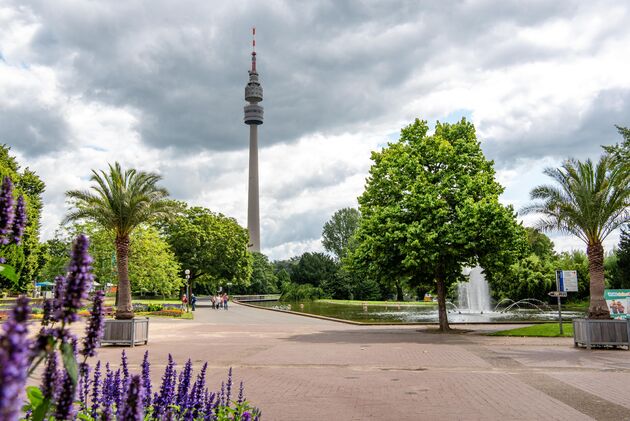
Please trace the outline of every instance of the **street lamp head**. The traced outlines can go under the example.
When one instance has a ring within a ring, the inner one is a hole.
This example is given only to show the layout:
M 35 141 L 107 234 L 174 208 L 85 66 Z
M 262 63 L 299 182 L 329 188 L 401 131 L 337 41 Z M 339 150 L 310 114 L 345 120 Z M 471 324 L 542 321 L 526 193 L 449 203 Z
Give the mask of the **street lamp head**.
M 191 270 L 187 269 L 184 271 L 186 275 L 190 275 L 190 271 Z

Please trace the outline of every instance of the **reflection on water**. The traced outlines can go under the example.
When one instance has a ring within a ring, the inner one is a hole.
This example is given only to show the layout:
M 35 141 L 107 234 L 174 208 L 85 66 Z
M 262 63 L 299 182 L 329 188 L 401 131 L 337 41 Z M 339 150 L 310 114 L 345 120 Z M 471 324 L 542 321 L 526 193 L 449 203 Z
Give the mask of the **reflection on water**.
M 338 304 L 323 302 L 286 303 L 281 302 L 262 302 L 258 303 L 250 303 L 258 306 L 276 308 L 348 320 L 363 322 L 402 323 L 409 323 L 438 322 L 437 305 L 420 305 L 414 306 L 393 304 L 387 305 L 370 305 L 364 306 L 360 305 Z M 508 312 L 494 311 L 479 313 L 468 313 L 450 309 L 448 316 L 450 322 L 499 322 L 522 321 L 555 321 L 558 317 L 557 311 L 550 310 L 540 311 L 536 309 L 515 309 Z M 573 311 L 562 311 L 562 317 L 567 321 L 579 317 L 583 317 L 585 313 Z

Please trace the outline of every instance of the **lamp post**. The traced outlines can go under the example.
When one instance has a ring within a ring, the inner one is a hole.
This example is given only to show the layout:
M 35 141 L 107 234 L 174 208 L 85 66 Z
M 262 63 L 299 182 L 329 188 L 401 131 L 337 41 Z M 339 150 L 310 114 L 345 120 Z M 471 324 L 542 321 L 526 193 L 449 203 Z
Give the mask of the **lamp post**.
M 188 311 L 188 302 L 190 302 L 190 285 L 189 281 L 190 277 L 190 271 L 191 270 L 187 269 L 183 272 L 185 272 L 186 281 L 187 299 L 186 308 Z

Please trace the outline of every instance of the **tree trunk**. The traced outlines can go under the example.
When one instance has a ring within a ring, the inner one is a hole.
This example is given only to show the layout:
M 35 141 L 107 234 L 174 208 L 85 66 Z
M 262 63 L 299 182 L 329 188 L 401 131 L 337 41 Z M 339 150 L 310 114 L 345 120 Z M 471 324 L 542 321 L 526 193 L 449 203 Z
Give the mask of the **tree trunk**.
M 132 305 L 130 283 L 128 275 L 128 260 L 130 241 L 129 236 L 121 237 L 117 236 L 115 241 L 117 258 L 118 280 L 118 293 L 119 301 L 115 316 L 116 319 L 132 319 L 134 316 Z
M 590 292 L 590 301 L 588 318 L 593 319 L 610 319 L 610 313 L 606 302 L 604 298 L 605 279 L 604 274 L 604 252 L 602 244 L 599 242 L 587 245 L 587 254 L 589 262 Z
M 436 277 L 438 297 L 438 306 L 439 320 L 440 330 L 443 332 L 449 332 L 450 328 L 448 320 L 446 305 L 446 290 L 444 277 L 441 274 Z
M 396 288 L 397 297 L 397 301 L 404 301 L 404 295 L 403 290 L 401 284 L 399 280 L 397 280 L 395 284 Z

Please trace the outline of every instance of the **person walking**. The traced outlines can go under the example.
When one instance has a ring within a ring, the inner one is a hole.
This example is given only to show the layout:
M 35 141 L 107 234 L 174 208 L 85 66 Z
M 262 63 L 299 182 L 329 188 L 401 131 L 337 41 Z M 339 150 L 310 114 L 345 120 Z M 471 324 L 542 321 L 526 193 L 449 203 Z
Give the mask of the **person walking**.
M 228 310 L 228 304 L 229 298 L 227 294 L 225 292 L 223 295 L 223 305 L 225 310 Z
M 192 311 L 195 311 L 196 307 L 196 303 L 197 299 L 193 292 L 191 295 L 190 304 L 191 302 L 191 307 Z
M 182 298 L 181 299 L 181 310 L 187 312 L 188 308 L 188 299 L 186 294 L 183 294 Z
M 212 309 L 215 309 L 216 301 L 216 297 L 213 295 L 211 295 L 210 299 L 211 301 Z

